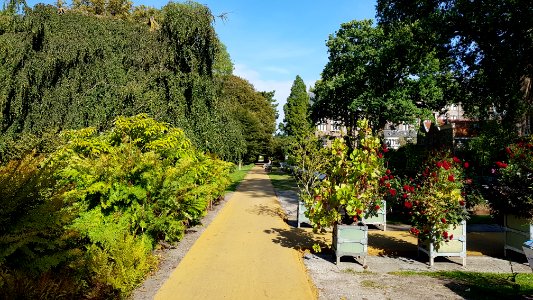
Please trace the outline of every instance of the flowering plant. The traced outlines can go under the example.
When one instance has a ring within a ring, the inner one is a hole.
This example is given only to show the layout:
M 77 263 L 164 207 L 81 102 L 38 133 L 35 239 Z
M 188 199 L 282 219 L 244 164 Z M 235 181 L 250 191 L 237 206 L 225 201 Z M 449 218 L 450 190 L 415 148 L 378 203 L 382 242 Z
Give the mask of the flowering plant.
M 412 227 L 409 231 L 423 241 L 429 240 L 435 244 L 435 248 L 438 248 L 442 242 L 448 241 L 453 239 L 453 235 L 449 234 L 450 226 L 454 227 L 467 218 L 466 204 L 462 190 L 464 182 L 463 173 L 463 168 L 469 168 L 469 162 L 462 162 L 458 157 L 452 157 L 443 151 L 438 153 L 432 153 L 431 157 L 426 163 L 421 173 L 414 179 L 405 180 L 403 184 L 402 191 L 398 193 L 398 198 L 402 203 L 410 219 Z
M 499 176 L 498 181 L 499 185 L 496 189 L 498 192 L 498 196 L 493 198 L 500 201 L 493 201 L 492 206 L 495 211 L 499 213 L 508 213 L 527 218 L 533 223 L 533 137 L 528 140 L 524 140 L 511 145 L 505 148 L 508 159 L 508 161 L 499 161 L 495 163 L 498 169 Z
M 382 152 L 389 150 L 382 146 L 378 137 L 373 136 L 367 120 L 362 120 L 357 122 L 359 127 L 358 146 L 349 153 L 348 147 L 342 138 L 334 140 L 326 156 L 329 164 L 325 172 L 326 176 L 314 190 L 313 195 L 304 199 L 309 218 L 315 231 L 322 230 L 335 224 L 359 222 L 366 216 L 376 214 L 381 207 L 384 196 L 388 194 L 387 186 L 389 179 L 385 179 L 385 175 L 391 172 L 386 169 Z

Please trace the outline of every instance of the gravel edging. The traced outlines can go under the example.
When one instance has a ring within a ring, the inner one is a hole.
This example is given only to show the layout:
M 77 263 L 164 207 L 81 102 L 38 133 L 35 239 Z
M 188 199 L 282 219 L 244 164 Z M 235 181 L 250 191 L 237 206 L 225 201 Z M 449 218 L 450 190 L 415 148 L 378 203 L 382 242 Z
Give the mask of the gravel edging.
M 235 192 L 229 192 L 224 195 L 224 199 L 216 203 L 207 213 L 202 219 L 201 224 L 195 226 L 187 229 L 182 239 L 178 244 L 159 250 L 154 251 L 154 253 L 159 259 L 159 263 L 156 270 L 144 281 L 142 285 L 135 289 L 129 299 L 138 300 L 144 300 L 153 299 L 158 291 L 170 276 L 171 274 L 197 240 L 231 198 Z

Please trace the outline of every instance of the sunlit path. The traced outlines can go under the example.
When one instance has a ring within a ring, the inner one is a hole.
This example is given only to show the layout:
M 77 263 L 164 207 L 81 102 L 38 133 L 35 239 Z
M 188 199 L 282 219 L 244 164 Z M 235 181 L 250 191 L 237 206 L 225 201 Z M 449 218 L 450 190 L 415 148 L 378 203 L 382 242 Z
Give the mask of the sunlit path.
M 268 176 L 261 168 L 256 166 L 247 176 L 232 198 L 193 246 L 156 295 L 155 299 L 316 299 L 316 292 L 307 274 L 299 253 L 295 250 L 272 240 L 271 230 L 278 228 L 288 228 L 281 216 L 281 209 Z

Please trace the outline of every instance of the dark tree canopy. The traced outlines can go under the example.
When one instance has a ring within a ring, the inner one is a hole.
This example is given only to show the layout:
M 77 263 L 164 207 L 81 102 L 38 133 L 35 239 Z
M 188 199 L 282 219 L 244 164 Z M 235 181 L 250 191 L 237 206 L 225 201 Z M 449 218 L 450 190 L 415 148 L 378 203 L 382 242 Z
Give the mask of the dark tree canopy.
M 431 37 L 424 42 L 439 50 L 439 55 L 448 57 L 454 70 L 454 75 L 460 87 L 454 98 L 454 102 L 462 102 L 471 115 L 481 118 L 486 118 L 495 113 L 506 127 L 512 127 L 523 118 L 524 114 L 531 113 L 531 80 L 533 76 L 533 6 L 529 0 L 493 0 L 481 1 L 459 0 L 420 0 L 410 1 L 388 0 L 378 0 L 377 13 L 379 24 L 392 29 L 401 23 L 413 24 L 417 23 L 422 25 L 424 36 Z
M 310 103 L 309 94 L 307 93 L 307 89 L 303 80 L 300 76 L 296 76 L 296 77 L 291 88 L 291 92 L 284 107 L 284 113 L 285 113 L 283 129 L 286 135 L 290 136 L 299 137 L 305 136 L 311 129 L 311 125 L 309 119 L 309 113 Z
M 312 117 L 315 122 L 325 119 L 329 119 L 340 122 L 353 130 L 358 119 L 364 118 L 369 119 L 375 131 L 383 128 L 387 121 L 395 123 L 413 122 L 418 118 L 430 115 L 433 109 L 437 109 L 445 105 L 445 95 L 451 87 L 444 83 L 449 83 L 450 74 L 446 67 L 446 60 L 441 60 L 433 49 L 418 42 L 422 30 L 419 24 L 399 24 L 394 30 L 386 31 L 380 26 L 373 26 L 372 20 L 345 22 L 336 33 L 330 36 L 328 41 L 329 61 L 323 71 L 321 80 L 316 83 L 315 90 L 316 98 L 312 110 Z

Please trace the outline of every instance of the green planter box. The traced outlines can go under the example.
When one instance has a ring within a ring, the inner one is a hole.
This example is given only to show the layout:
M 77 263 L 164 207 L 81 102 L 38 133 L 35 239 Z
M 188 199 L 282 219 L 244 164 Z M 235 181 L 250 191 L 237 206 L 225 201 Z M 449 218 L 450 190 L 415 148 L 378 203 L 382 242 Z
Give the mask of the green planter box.
M 311 223 L 307 216 L 306 217 L 305 213 L 307 210 L 307 209 L 302 201 L 298 201 L 297 218 L 297 227 L 300 228 L 301 223 L 305 223 L 311 225 Z
M 368 226 L 364 225 L 335 225 L 333 229 L 333 248 L 336 258 L 336 264 L 339 264 L 340 257 L 345 256 L 351 256 L 355 258 L 363 258 L 363 266 L 366 266 L 366 258 L 368 251 Z
M 447 242 L 442 242 L 438 250 L 436 250 L 433 242 L 428 241 L 424 241 L 418 240 L 418 254 L 422 252 L 428 255 L 430 262 L 430 266 L 433 266 L 435 257 L 443 256 L 448 257 L 462 257 L 462 265 L 465 266 L 466 264 L 466 221 L 462 221 L 462 223 L 458 224 L 454 229 L 451 225 L 448 232 L 453 235 L 453 239 Z
M 362 222 L 367 225 L 372 225 L 379 226 L 383 228 L 383 231 L 386 231 L 386 201 L 381 201 L 383 202 L 383 206 L 378 210 L 377 215 L 373 216 L 369 216 L 368 218 L 363 218 Z
M 528 219 L 519 217 L 514 215 L 504 215 L 505 238 L 504 255 L 507 256 L 507 250 L 511 250 L 520 253 L 525 254 L 522 247 L 525 242 L 529 240 L 533 240 L 533 224 L 530 224 Z

